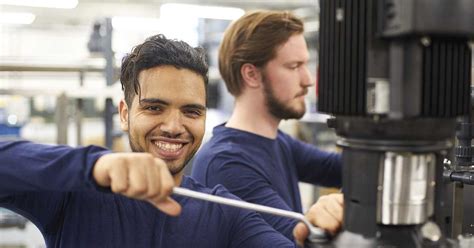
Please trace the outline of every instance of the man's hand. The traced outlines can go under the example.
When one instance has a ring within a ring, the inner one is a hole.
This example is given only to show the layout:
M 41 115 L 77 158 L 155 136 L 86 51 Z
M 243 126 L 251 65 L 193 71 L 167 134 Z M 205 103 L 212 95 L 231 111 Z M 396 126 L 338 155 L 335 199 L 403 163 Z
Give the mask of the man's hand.
M 132 198 L 148 201 L 159 209 L 167 214 L 175 216 L 181 212 L 181 206 L 169 196 L 172 192 L 174 185 L 174 181 L 165 163 L 160 159 L 154 157 L 150 154 L 146 153 L 113 153 L 105 155 L 98 159 L 94 166 L 92 175 L 97 184 L 104 187 L 110 187 L 113 192 Z
M 343 195 L 339 193 L 321 196 L 316 203 L 312 206 L 306 214 L 306 217 L 309 221 L 313 225 L 323 229 L 334 235 L 337 233 L 342 226 L 343 216 Z M 302 223 L 298 223 L 293 230 L 293 234 L 297 243 L 302 247 L 305 239 L 309 236 L 309 231 L 307 227 Z

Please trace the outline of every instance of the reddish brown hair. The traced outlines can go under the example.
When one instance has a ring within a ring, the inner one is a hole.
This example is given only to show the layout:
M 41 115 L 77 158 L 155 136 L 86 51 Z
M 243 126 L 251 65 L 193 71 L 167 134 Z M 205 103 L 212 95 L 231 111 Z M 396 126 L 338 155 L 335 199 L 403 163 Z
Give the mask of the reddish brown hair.
M 259 67 L 265 66 L 267 62 L 275 57 L 277 47 L 285 43 L 292 35 L 303 33 L 304 29 L 303 22 L 288 11 L 265 11 L 261 10 L 248 13 L 232 23 L 225 33 L 219 51 L 219 67 L 220 73 L 226 84 L 228 91 L 235 96 L 239 96 L 242 91 L 242 82 L 241 69 L 242 65 L 249 63 Z

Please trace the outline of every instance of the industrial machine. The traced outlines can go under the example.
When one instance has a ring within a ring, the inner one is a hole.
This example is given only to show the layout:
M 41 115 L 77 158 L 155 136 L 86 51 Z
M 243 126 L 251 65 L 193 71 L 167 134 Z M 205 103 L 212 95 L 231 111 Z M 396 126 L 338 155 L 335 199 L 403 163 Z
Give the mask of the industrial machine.
M 338 144 L 343 150 L 344 231 L 323 247 L 453 247 L 460 244 L 452 231 L 453 219 L 452 202 L 455 195 L 450 190 L 454 185 L 447 181 L 459 181 L 465 184 L 472 183 L 472 126 L 468 117 L 472 108 L 471 104 L 472 42 L 474 38 L 474 0 L 320 0 L 320 56 L 318 110 L 333 115 L 327 124 L 334 129 L 339 137 Z M 454 159 L 456 129 L 461 140 Z M 445 159 L 452 160 L 451 165 L 443 175 Z M 457 124 L 458 118 L 464 118 L 464 124 Z M 462 233 L 473 231 L 465 228 Z

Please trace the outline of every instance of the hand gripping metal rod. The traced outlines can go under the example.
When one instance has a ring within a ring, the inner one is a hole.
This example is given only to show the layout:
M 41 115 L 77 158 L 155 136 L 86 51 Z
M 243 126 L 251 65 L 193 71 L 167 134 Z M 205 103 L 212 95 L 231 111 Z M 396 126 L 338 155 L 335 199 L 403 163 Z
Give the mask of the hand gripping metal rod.
M 183 188 L 179 187 L 174 187 L 173 192 L 174 194 L 183 196 L 202 200 L 236 207 L 255 211 L 294 219 L 298 220 L 302 222 L 307 226 L 310 231 L 308 238 L 309 241 L 313 243 L 320 243 L 328 241 L 328 236 L 326 232 L 319 228 L 315 227 L 305 218 L 303 214 L 295 212 L 280 209 L 256 204 L 238 200 L 221 197 L 204 193 L 198 192 Z

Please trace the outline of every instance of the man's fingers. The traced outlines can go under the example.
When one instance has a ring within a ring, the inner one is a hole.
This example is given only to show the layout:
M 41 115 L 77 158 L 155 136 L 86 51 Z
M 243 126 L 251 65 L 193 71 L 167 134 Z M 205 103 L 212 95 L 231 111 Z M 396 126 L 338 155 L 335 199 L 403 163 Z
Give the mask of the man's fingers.
M 323 206 L 326 211 L 335 219 L 339 222 L 341 223 L 343 219 L 343 207 L 337 200 L 335 196 L 333 199 L 334 200 L 329 200 L 326 205 Z
M 167 166 L 163 163 L 161 166 L 159 166 L 161 183 L 160 194 L 162 198 L 166 197 L 172 194 L 172 191 L 175 183 L 173 178 L 169 172 L 169 170 Z M 155 159 L 157 164 L 158 164 L 162 163 L 162 161 L 157 159 Z
M 337 202 L 342 206 L 344 206 L 344 200 L 343 195 L 342 193 L 338 193 L 336 194 L 332 194 L 332 195 Z
M 293 235 L 295 239 L 295 240 L 300 247 L 304 246 L 304 242 L 306 238 L 307 238 L 309 234 L 309 230 L 307 227 L 307 226 L 300 222 L 300 223 L 297 224 L 293 230 Z
M 317 214 L 317 216 L 313 216 L 309 218 L 311 223 L 314 225 L 319 227 L 325 230 L 330 232 L 331 234 L 335 234 L 340 227 L 342 223 L 331 215 L 328 211 L 328 210 L 322 207 L 318 209 L 315 213 Z
M 105 154 L 97 160 L 93 168 L 92 175 L 96 183 L 101 186 L 106 187 L 110 186 L 111 184 L 111 179 L 108 170 L 110 166 L 110 160 L 113 160 L 114 154 Z
M 157 199 L 149 199 L 148 201 L 151 203 L 160 210 L 165 213 L 169 215 L 176 216 L 180 214 L 181 212 L 181 206 L 174 200 L 171 197 L 167 197 L 167 198 L 163 200 L 164 199 L 155 200 Z
M 145 197 L 146 199 L 150 199 L 154 198 L 159 197 L 161 193 L 162 183 L 161 177 L 160 170 L 154 166 L 150 168 L 149 172 L 146 173 L 147 180 L 148 185 L 148 189 L 147 193 Z
M 335 234 L 342 226 L 343 216 L 343 194 L 331 194 L 319 198 L 317 203 L 312 206 L 310 210 L 306 215 L 312 224 L 321 228 L 331 233 L 331 234 Z
M 128 175 L 129 183 L 127 190 L 124 194 L 129 197 L 131 197 L 139 199 L 145 199 L 148 189 L 148 181 L 146 173 L 146 167 L 144 166 L 139 165 L 135 166 L 130 166 L 128 171 Z
M 122 193 L 128 190 L 128 168 L 125 166 L 117 165 L 115 168 L 111 169 L 109 173 L 110 181 L 110 187 L 113 193 Z

